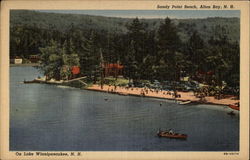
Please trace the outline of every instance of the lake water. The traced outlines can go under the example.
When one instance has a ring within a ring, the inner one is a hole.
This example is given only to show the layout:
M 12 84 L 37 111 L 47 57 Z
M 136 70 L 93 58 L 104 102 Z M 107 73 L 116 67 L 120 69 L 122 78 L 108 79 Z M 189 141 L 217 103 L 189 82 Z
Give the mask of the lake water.
M 10 151 L 20 151 L 42 151 L 239 151 L 239 112 L 234 117 L 227 114 L 231 109 L 227 107 L 215 105 L 179 105 L 170 100 L 161 100 L 150 98 L 117 95 L 52 85 L 40 84 L 26 84 L 20 83 L 24 80 L 32 80 L 38 76 L 39 72 L 34 67 L 10 67 Z M 188 140 L 183 140 L 160 138 L 156 137 L 156 133 L 159 128 L 166 129 L 173 128 L 176 132 L 188 134 Z M 107 97 L 107 102 L 103 99 Z M 158 105 L 162 102 L 162 106 Z

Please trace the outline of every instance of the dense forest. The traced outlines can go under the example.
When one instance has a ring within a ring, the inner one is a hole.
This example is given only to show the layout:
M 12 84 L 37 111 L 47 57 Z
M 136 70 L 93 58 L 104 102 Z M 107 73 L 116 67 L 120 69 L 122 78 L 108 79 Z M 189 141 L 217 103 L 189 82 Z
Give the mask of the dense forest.
M 27 59 L 31 55 L 37 54 L 41 56 L 41 68 L 46 75 L 59 79 L 65 76 L 66 72 L 62 71 L 62 66 L 80 66 L 82 75 L 95 78 L 100 76 L 100 64 L 101 60 L 111 63 L 121 63 L 124 67 L 124 77 L 137 81 L 144 80 L 175 81 L 179 81 L 181 77 L 188 76 L 195 80 L 211 85 L 221 86 L 225 83 L 231 87 L 239 87 L 239 60 L 240 53 L 239 44 L 240 26 L 239 18 L 218 18 L 220 17 L 201 19 L 171 19 L 166 16 L 166 19 L 140 19 L 116 18 L 97 16 L 69 14 L 48 13 L 44 13 L 36 11 L 17 11 L 12 10 L 10 13 L 10 57 L 19 56 Z

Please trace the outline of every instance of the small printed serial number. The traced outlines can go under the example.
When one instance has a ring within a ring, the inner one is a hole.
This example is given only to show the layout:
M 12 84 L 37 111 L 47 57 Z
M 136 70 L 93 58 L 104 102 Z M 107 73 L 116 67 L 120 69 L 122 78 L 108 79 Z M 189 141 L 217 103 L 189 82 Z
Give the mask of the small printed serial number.
M 239 153 L 235 152 L 225 152 L 224 155 L 239 155 Z

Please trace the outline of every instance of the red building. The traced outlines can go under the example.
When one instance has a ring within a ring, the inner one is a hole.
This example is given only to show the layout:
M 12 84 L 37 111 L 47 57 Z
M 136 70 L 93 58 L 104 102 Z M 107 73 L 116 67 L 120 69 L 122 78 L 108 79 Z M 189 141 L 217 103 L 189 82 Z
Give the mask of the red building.
M 116 63 L 104 63 L 102 66 L 104 73 L 104 77 L 112 76 L 116 77 L 120 75 L 123 75 L 123 72 L 124 66 L 120 64 Z
M 71 71 L 73 75 L 76 75 L 80 73 L 80 67 L 78 66 L 72 66 Z
M 32 63 L 38 63 L 39 59 L 40 61 L 40 56 L 38 55 L 31 55 L 30 54 L 29 59 L 31 62 Z

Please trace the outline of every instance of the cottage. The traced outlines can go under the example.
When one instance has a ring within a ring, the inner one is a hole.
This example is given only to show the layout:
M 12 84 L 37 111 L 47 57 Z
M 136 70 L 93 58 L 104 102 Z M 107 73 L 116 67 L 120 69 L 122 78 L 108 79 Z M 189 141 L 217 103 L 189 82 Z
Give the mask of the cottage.
M 30 55 L 29 58 L 30 62 L 33 63 L 38 63 L 39 59 L 40 61 L 40 56 L 38 55 Z
M 116 77 L 120 75 L 123 75 L 123 72 L 124 66 L 118 63 L 104 63 L 102 66 L 104 74 L 104 77 L 112 76 Z
M 10 63 L 13 64 L 22 64 L 23 60 L 22 58 L 16 56 L 16 57 L 10 59 Z
M 67 80 L 78 77 L 80 73 L 80 67 L 78 66 L 73 66 L 63 65 L 60 72 L 61 79 L 66 80 Z

